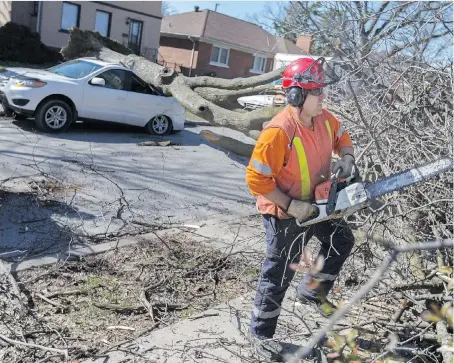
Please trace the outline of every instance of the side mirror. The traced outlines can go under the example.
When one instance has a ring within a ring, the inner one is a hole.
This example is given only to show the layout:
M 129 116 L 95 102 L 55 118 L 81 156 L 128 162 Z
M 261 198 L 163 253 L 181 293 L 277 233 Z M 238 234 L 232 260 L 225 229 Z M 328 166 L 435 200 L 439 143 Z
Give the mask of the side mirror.
M 94 77 L 90 82 L 90 84 L 96 86 L 100 86 L 104 87 L 105 85 L 105 80 L 102 78 L 98 77 Z

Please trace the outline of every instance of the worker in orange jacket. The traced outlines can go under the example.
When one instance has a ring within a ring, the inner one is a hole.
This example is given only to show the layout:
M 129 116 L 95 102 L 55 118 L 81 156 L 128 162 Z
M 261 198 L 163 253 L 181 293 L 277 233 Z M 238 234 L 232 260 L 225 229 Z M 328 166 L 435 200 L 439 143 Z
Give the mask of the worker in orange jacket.
M 282 84 L 286 94 L 286 107 L 268 123 L 259 136 L 246 171 L 246 181 L 250 191 L 257 199 L 257 209 L 262 214 L 266 235 L 266 257 L 262 267 L 251 316 L 250 335 L 258 354 L 263 358 L 273 361 L 283 361 L 282 344 L 273 340 L 282 302 L 295 273 L 290 264 L 299 262 L 303 247 L 314 234 L 321 243 L 320 253 L 324 258 L 324 265 L 321 271 L 310 275 L 306 274 L 297 289 L 297 297 L 304 303 L 314 303 L 325 315 L 336 308 L 326 297 L 339 273 L 354 244 L 352 232 L 342 220 L 330 220 L 302 228 L 297 222 L 302 223 L 317 216 L 318 208 L 313 206 L 315 186 L 329 180 L 332 173 L 340 172 L 339 179 L 350 177 L 354 163 L 354 152 L 351 139 L 337 118 L 323 106 L 324 88 L 338 80 L 322 58 L 315 60 L 308 57 L 298 59 L 289 64 L 283 72 Z M 341 157 L 332 169 L 332 152 Z

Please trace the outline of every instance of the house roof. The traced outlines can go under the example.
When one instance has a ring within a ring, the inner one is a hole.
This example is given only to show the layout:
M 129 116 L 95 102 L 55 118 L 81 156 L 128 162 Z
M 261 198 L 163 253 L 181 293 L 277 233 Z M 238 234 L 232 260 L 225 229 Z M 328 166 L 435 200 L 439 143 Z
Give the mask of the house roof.
M 161 24 L 161 33 L 171 35 L 183 36 L 188 35 L 198 38 L 203 38 L 227 43 L 250 49 L 255 51 L 275 54 L 282 53 L 306 54 L 292 42 L 283 38 L 277 37 L 271 34 L 257 25 L 246 21 L 242 20 L 217 12 L 208 10 L 196 11 L 172 15 L 163 18 Z

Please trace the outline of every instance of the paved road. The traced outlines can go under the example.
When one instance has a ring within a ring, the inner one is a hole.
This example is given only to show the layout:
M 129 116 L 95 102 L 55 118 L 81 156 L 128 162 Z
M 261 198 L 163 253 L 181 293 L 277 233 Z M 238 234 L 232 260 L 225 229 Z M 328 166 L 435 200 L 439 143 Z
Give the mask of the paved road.
M 254 141 L 241 134 L 228 129 L 189 125 L 179 134 L 164 138 L 180 145 L 176 146 L 138 146 L 139 143 L 153 138 L 139 129 L 114 125 L 96 125 L 76 124 L 63 134 L 43 134 L 35 129 L 33 121 L 12 121 L 7 118 L 0 118 L 0 182 L 2 189 L 8 190 L 0 195 L 0 258 L 22 257 L 57 250 L 84 242 L 76 237 L 81 234 L 112 233 L 126 227 L 119 217 L 127 221 L 136 220 L 151 223 L 190 223 L 227 215 L 244 215 L 254 213 L 254 201 L 247 189 L 244 179 L 246 158 L 230 154 L 218 149 L 198 134 L 204 128 L 249 142 Z M 28 193 L 34 188 L 40 195 L 46 188 L 42 188 L 41 180 L 48 182 L 56 180 L 62 184 L 55 184 L 53 191 L 56 201 L 44 204 Z M 18 190 L 26 193 L 17 195 Z

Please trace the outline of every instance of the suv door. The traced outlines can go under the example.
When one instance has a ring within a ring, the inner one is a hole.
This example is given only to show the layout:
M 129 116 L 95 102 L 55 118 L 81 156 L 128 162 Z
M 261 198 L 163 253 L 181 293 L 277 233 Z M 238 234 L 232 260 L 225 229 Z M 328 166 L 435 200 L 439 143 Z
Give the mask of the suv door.
M 127 90 L 128 96 L 128 102 L 130 110 L 128 123 L 138 126 L 145 126 L 150 120 L 154 116 L 161 113 L 160 111 L 163 107 L 165 103 L 165 97 L 158 95 L 160 94 L 132 72 L 128 72 L 129 81 L 127 82 L 128 86 Z
M 83 103 L 79 113 L 81 117 L 99 120 L 118 122 L 123 122 L 128 111 L 127 99 L 128 95 L 126 91 L 127 71 L 120 69 L 110 69 L 99 74 L 91 78 L 84 86 L 83 99 Z M 106 86 L 94 85 L 91 82 L 94 77 L 104 79 Z

